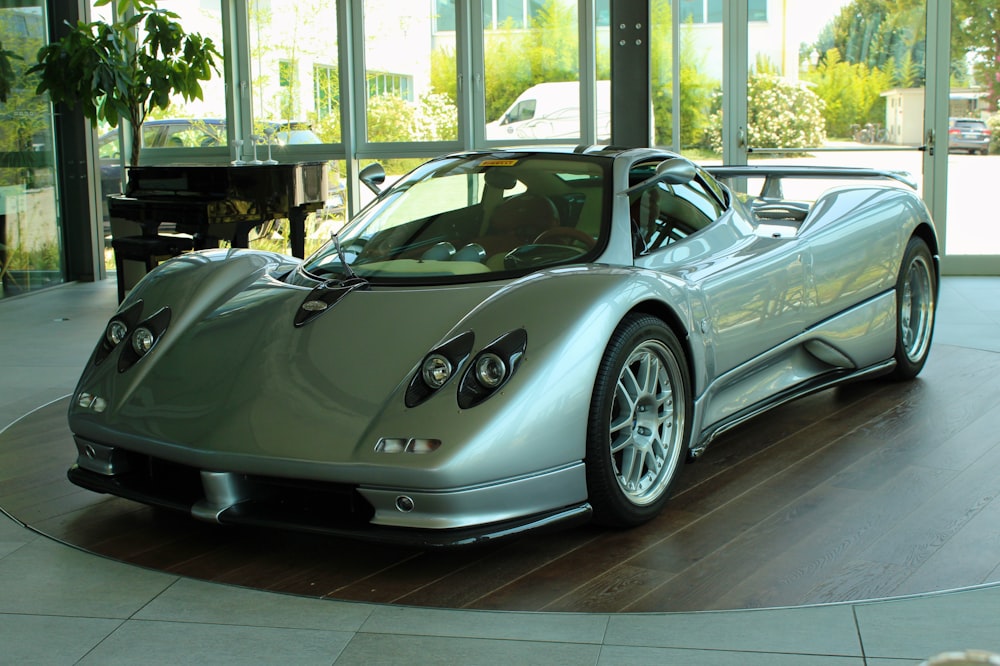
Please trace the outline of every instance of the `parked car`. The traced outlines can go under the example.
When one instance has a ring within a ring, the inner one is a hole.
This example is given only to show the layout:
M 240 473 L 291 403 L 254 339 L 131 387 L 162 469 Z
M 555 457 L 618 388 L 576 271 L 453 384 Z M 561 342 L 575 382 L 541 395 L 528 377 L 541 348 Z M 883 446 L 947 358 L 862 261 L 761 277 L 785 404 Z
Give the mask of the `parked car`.
M 486 125 L 486 138 L 490 140 L 505 140 L 573 139 L 581 137 L 581 124 L 579 104 L 580 90 L 578 81 L 538 83 L 522 92 L 500 118 Z M 611 94 L 609 80 L 597 81 L 596 94 L 597 118 L 597 141 L 610 141 Z
M 949 118 L 949 150 L 966 150 L 971 154 L 980 153 L 984 155 L 988 154 L 991 137 L 991 132 L 984 121 L 971 118 Z
M 474 544 L 532 529 L 590 520 L 625 528 L 658 515 L 687 459 L 697 458 L 719 434 L 798 396 L 866 377 L 913 378 L 922 370 L 931 346 L 938 289 L 938 243 L 933 222 L 919 196 L 886 171 L 798 167 L 700 167 L 666 150 L 584 148 L 467 151 L 433 159 L 395 182 L 324 246 L 305 260 L 254 250 L 205 250 L 180 256 L 155 268 L 133 289 L 109 322 L 74 391 L 67 419 L 79 452 L 68 478 L 82 487 L 185 512 L 205 521 L 286 528 L 429 546 Z M 867 179 L 831 189 L 813 203 L 774 199 L 783 178 Z M 735 196 L 723 180 L 765 178 L 764 197 Z M 360 175 L 375 190 L 385 177 L 376 167 Z

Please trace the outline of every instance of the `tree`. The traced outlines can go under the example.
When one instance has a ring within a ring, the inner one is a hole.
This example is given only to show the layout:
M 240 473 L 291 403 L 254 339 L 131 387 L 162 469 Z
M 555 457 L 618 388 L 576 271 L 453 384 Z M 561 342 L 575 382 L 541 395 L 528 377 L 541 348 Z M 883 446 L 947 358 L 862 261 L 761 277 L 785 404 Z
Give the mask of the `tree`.
M 213 72 L 218 73 L 216 59 L 221 57 L 212 40 L 195 33 L 187 34 L 179 23 L 177 14 L 157 7 L 156 0 L 116 0 L 116 17 L 111 23 L 97 21 L 69 26 L 69 31 L 60 39 L 41 48 L 37 56 L 38 63 L 27 71 L 41 75 L 36 94 L 48 93 L 52 102 L 77 107 L 96 126 L 101 120 L 116 128 L 122 118 L 131 126 L 131 165 L 137 165 L 141 146 L 141 126 L 147 115 L 154 109 L 165 109 L 171 104 L 171 95 L 178 94 L 188 101 L 203 98 L 201 82 L 209 80 Z M 96 0 L 95 7 L 111 4 L 113 0 Z
M 880 94 L 892 86 L 891 76 L 861 63 L 851 63 L 843 61 L 838 50 L 833 48 L 824 54 L 817 66 L 804 75 L 804 79 L 814 84 L 813 90 L 825 103 L 825 129 L 828 135 L 840 137 L 851 137 L 851 126 L 883 122 L 885 117 L 885 100 Z
M 996 110 L 1000 101 L 1000 33 L 1000 9 L 995 0 L 952 0 L 952 61 L 955 65 L 954 69 L 961 69 L 971 59 L 973 81 L 985 87 L 990 108 Z
M 925 81 L 926 11 L 924 0 L 855 0 L 843 8 L 811 48 L 821 54 L 821 63 L 832 49 L 836 49 L 839 59 L 849 64 L 863 64 L 870 70 L 876 69 L 896 75 L 898 79 L 905 79 L 921 87 Z M 897 71 L 901 65 L 906 69 Z

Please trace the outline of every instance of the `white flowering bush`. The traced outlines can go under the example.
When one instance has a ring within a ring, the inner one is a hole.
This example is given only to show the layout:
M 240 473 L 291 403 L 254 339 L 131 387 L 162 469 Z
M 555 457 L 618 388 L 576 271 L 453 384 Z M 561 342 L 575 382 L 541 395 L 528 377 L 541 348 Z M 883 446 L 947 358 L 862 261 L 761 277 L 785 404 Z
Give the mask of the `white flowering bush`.
M 821 146 L 826 140 L 824 115 L 825 102 L 801 82 L 788 80 L 772 74 L 753 74 L 748 81 L 748 117 L 747 138 L 749 146 L 759 148 L 808 148 Z M 708 143 L 713 151 L 721 153 L 722 149 L 721 131 L 722 125 L 721 112 L 713 114 L 711 126 L 708 132 Z
M 987 126 L 991 131 L 991 140 L 989 148 L 989 154 L 1000 154 L 1000 114 L 995 114 L 986 119 Z
M 421 97 L 418 103 L 409 102 L 394 94 L 385 94 L 373 96 L 368 100 L 368 137 L 370 141 L 381 142 L 395 142 L 453 140 L 457 139 L 457 110 L 446 95 L 431 93 Z

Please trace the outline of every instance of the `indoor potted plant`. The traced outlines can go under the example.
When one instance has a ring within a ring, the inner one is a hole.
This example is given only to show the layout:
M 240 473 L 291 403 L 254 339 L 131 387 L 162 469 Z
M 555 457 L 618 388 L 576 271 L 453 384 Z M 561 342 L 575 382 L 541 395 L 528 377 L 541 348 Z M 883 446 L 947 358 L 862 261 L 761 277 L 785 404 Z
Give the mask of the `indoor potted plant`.
M 129 165 L 137 166 L 141 144 L 141 126 L 148 113 L 155 108 L 165 109 L 171 104 L 171 95 L 181 95 L 185 100 L 202 99 L 202 83 L 218 72 L 216 62 L 221 56 L 212 40 L 197 33 L 186 33 L 178 21 L 178 14 L 157 7 L 156 0 L 96 0 L 95 7 L 115 3 L 117 18 L 111 22 L 97 21 L 72 25 L 63 37 L 39 49 L 37 63 L 28 71 L 39 75 L 38 94 L 48 93 L 52 102 L 81 108 L 83 115 L 96 124 L 101 120 L 117 128 L 121 119 L 127 120 L 131 131 Z

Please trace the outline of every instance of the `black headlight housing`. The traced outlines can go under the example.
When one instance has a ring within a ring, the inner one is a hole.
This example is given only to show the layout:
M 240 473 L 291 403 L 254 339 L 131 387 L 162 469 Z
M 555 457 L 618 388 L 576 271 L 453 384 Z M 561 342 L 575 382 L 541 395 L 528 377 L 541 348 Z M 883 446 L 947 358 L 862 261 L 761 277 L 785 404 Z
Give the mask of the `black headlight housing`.
M 415 373 L 405 394 L 405 403 L 407 407 L 414 407 L 422 403 L 450 382 L 470 356 L 474 342 L 474 335 L 470 330 L 447 341 L 426 355 Z
M 140 322 L 139 318 L 142 314 L 143 302 L 139 300 L 113 317 L 105 328 L 105 332 L 94 354 L 93 361 L 95 365 L 99 365 L 116 349 L 120 348 L 117 367 L 118 372 L 124 372 L 151 351 L 168 327 L 172 313 L 166 306 Z
M 459 387 L 458 400 L 459 407 L 466 409 L 478 405 L 499 391 L 512 377 L 524 355 L 527 342 L 527 332 L 523 329 L 517 329 L 503 335 L 479 352 L 465 370 Z
M 93 361 L 94 365 L 100 365 L 114 349 L 127 340 L 132 331 L 136 328 L 142 313 L 143 305 L 142 300 L 138 300 L 127 308 L 117 314 L 108 322 L 103 336 L 95 351 Z

